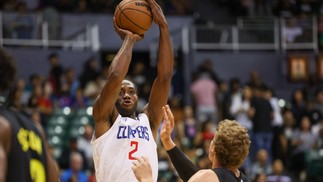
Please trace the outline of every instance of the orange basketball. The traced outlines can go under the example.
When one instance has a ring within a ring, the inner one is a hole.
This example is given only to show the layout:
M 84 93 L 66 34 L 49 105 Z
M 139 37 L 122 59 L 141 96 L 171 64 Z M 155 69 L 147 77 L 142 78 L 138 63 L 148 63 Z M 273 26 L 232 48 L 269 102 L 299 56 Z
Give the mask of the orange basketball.
M 139 35 L 143 35 L 150 27 L 152 23 L 152 16 L 151 9 L 147 1 L 145 0 L 122 0 L 118 5 L 115 10 L 114 16 L 117 24 L 120 28 L 131 31 L 131 32 Z

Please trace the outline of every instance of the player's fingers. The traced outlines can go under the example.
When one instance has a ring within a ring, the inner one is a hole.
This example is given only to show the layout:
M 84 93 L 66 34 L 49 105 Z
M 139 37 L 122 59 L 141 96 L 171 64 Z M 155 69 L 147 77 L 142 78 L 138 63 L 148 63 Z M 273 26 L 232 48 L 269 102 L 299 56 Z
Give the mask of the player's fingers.
M 148 0 L 149 5 L 151 6 L 155 5 L 154 2 L 156 1 L 152 0 Z
M 149 160 L 147 156 L 143 156 L 141 157 L 144 163 L 145 161 L 146 163 L 150 161 Z
M 170 105 L 166 105 L 166 108 L 167 116 L 169 119 L 172 125 L 174 122 L 174 117 L 172 112 L 169 106 Z
M 138 165 L 144 162 L 144 161 L 143 157 L 135 157 L 136 161 L 135 161 L 137 164 Z
M 134 157 L 136 160 L 137 164 L 143 163 L 144 161 L 144 157 L 143 156 L 141 157 Z
M 150 6 L 152 9 L 153 10 L 158 10 L 160 7 L 156 1 L 154 0 L 148 0 L 148 2 Z
M 113 20 L 114 29 L 117 33 L 118 32 L 120 28 L 118 26 L 116 22 L 115 17 L 113 17 L 114 22 Z
M 138 166 L 139 164 L 139 162 L 137 160 L 132 162 L 133 166 Z
M 167 113 L 166 108 L 164 105 L 162 108 L 164 115 L 164 122 L 167 122 L 168 121 L 168 117 Z

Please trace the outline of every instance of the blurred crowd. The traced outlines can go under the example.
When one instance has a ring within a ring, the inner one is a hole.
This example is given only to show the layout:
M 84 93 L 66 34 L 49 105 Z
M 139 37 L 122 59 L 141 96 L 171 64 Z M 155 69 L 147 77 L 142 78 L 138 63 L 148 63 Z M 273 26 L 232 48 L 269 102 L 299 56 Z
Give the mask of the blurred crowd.
M 232 78 L 228 81 L 224 81 L 221 76 L 214 72 L 212 59 L 205 59 L 192 75 L 189 91 L 183 88 L 184 78 L 181 61 L 177 60 L 175 65 L 171 92 L 169 98 L 169 103 L 174 113 L 176 126 L 173 136 L 177 144 L 200 168 L 210 168 L 211 163 L 208 158 L 208 145 L 213 137 L 217 122 L 224 119 L 235 119 L 248 129 L 252 142 L 249 156 L 241 168 L 252 181 L 276 181 L 277 177 L 281 177 L 288 181 L 318 181 L 323 179 L 319 171 L 323 169 L 314 165 L 323 163 L 322 151 L 323 147 L 323 84 L 313 77 L 303 87 L 294 91 L 289 100 L 283 100 L 275 96 L 275 92 L 262 80 L 257 70 L 250 72 L 250 79 L 244 83 L 237 78 Z M 42 124 L 45 129 L 49 120 L 56 111 L 68 107 L 74 110 L 91 107 L 94 100 L 98 95 L 105 80 L 106 67 L 101 68 L 99 61 L 94 58 L 90 58 L 85 62 L 83 71 L 77 75 L 72 67 L 66 68 L 61 65 L 59 54 L 53 53 L 48 56 L 48 62 L 51 66 L 50 72 L 44 76 L 38 75 L 37 73 L 30 75 L 29 80 L 18 79 L 15 87 L 10 95 L 10 104 L 30 116 L 33 120 Z M 93 129 L 93 122 L 83 125 L 84 130 L 81 136 L 65 138 L 66 143 L 63 147 L 60 156 L 56 156 L 58 166 L 62 172 L 62 182 L 72 178 L 72 171 L 80 171 L 79 180 L 94 181 L 91 140 Z M 132 80 L 138 87 L 138 94 L 140 98 L 138 110 L 142 108 L 147 102 L 149 92 L 155 72 L 153 68 L 149 66 L 147 60 L 133 60 L 127 79 Z M 159 157 L 159 181 L 180 181 L 161 144 L 157 140 Z M 188 103 L 184 101 L 185 94 L 191 94 L 193 103 Z
M 216 0 L 219 4 L 226 7 L 230 9 L 232 13 L 237 16 L 263 16 L 261 15 L 272 16 L 285 17 L 298 16 L 304 14 L 310 15 L 315 14 L 317 15 L 322 13 L 322 2 L 318 0 Z
M 0 9 L 7 11 L 17 11 L 17 4 L 24 3 L 28 12 L 34 12 L 41 11 L 50 7 L 54 8 L 58 11 L 64 13 L 113 13 L 115 8 L 121 0 L 50 0 L 52 1 L 46 0 L 4 0 L 0 2 Z M 165 12 L 170 15 L 185 15 L 191 13 L 191 5 L 190 1 L 180 0 L 162 0 L 164 1 L 159 0 L 158 2 L 162 7 Z

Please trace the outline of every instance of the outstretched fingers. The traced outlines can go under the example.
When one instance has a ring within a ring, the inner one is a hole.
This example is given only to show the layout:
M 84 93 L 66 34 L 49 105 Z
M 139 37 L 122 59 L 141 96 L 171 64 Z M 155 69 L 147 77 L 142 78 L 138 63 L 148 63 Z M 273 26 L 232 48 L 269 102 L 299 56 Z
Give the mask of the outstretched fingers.
M 167 117 L 169 121 L 169 123 L 172 129 L 174 126 L 174 117 L 172 112 L 169 106 L 170 105 L 166 105 L 166 109 L 165 107 L 167 113 Z

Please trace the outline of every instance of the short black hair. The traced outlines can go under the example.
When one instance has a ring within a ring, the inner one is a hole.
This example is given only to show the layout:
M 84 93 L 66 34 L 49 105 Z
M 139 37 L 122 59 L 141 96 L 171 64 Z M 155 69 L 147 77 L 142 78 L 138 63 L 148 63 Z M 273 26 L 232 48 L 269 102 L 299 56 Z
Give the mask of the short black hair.
M 52 60 L 50 59 L 58 57 L 60 56 L 56 53 L 52 53 L 48 56 L 48 60 Z
M 0 91 L 5 91 L 9 90 L 12 83 L 14 83 L 16 76 L 17 69 L 15 61 L 11 55 L 9 55 L 5 49 L 0 47 Z

